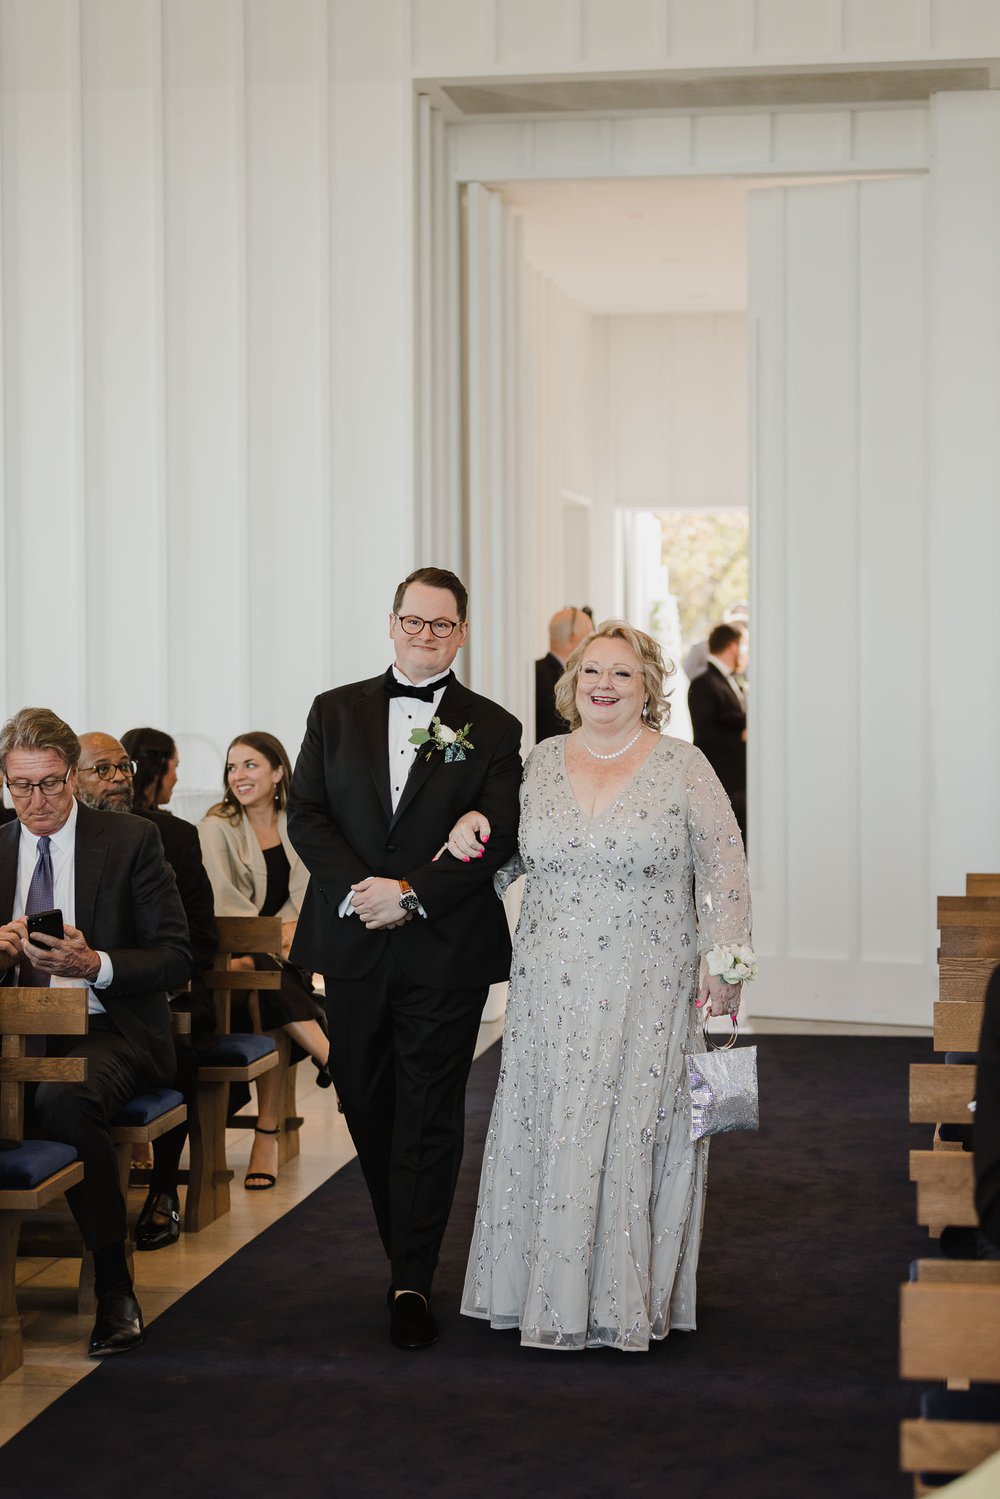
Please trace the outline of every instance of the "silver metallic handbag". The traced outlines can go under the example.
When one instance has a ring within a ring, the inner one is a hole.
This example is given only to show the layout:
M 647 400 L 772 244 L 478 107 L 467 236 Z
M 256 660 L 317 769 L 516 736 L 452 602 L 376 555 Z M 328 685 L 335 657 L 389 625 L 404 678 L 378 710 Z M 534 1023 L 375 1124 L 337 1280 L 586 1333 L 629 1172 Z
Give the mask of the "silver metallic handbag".
M 732 1015 L 733 1033 L 723 1046 L 713 1047 L 707 1028 L 707 1016 L 703 1033 L 708 1050 L 687 1056 L 688 1085 L 692 1108 L 690 1136 L 692 1142 L 718 1133 L 736 1130 L 758 1131 L 759 1123 L 756 1045 L 734 1049 L 738 1034 L 737 1017 Z

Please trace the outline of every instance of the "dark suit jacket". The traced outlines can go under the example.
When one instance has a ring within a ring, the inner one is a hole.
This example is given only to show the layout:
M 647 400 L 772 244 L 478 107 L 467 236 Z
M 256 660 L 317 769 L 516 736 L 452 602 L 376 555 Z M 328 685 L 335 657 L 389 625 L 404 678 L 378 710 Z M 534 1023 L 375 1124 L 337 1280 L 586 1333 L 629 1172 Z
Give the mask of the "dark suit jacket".
M 215 1008 L 212 996 L 201 977 L 202 972 L 211 967 L 218 949 L 213 890 L 203 863 L 198 829 L 184 818 L 156 809 L 136 811 L 135 815 L 152 824 L 159 833 L 166 859 L 174 873 L 180 898 L 186 915 L 195 971 L 189 995 L 174 996 L 173 1007 L 192 1013 L 194 1033 L 209 1033 L 215 1029 Z
M 705 671 L 689 685 L 688 698 L 695 743 L 712 765 L 735 807 L 737 798 L 746 799 L 746 746 L 743 736 L 746 725 L 746 712 L 723 673 L 710 661 Z
M 75 923 L 91 947 L 108 952 L 115 973 L 110 987 L 97 993 L 112 1022 L 131 1044 L 145 1073 L 163 1082 L 172 1079 L 175 1063 L 166 991 L 181 987 L 191 975 L 191 954 L 185 917 L 172 871 L 166 863 L 159 838 L 150 824 L 129 814 L 98 812 L 78 803 L 75 855 Z M 0 826 L 0 922 L 11 920 L 16 889 L 20 822 Z
M 418 750 L 395 815 L 391 809 L 388 757 L 388 700 L 382 676 L 329 691 L 314 700 L 293 777 L 288 810 L 288 835 L 311 874 L 291 953 L 292 962 L 337 978 L 357 980 L 372 970 L 390 947 L 407 977 L 417 984 L 448 989 L 483 987 L 508 977 L 511 951 L 506 914 L 492 887 L 492 875 L 515 852 L 519 807 L 521 725 L 510 713 L 453 679 L 445 690 L 437 713 L 444 725 L 460 729 L 468 722 L 472 749 L 465 760 L 445 763 L 443 751 Z M 340 917 L 337 912 L 351 885 L 371 875 L 409 880 L 427 913 L 392 931 L 368 931 L 356 915 Z M 466 864 L 447 854 L 433 862 L 458 816 L 474 808 L 489 817 L 492 833 L 485 855 Z
M 535 662 L 535 705 L 536 739 L 539 743 L 544 739 L 569 732 L 569 725 L 556 711 L 554 698 L 555 686 L 565 670 L 558 657 L 550 652 Z
M 975 1200 L 981 1230 L 994 1246 L 1000 1250 L 1000 966 L 994 972 L 987 987 L 979 1046 L 976 1085 L 976 1107 L 973 1128 L 975 1179 Z

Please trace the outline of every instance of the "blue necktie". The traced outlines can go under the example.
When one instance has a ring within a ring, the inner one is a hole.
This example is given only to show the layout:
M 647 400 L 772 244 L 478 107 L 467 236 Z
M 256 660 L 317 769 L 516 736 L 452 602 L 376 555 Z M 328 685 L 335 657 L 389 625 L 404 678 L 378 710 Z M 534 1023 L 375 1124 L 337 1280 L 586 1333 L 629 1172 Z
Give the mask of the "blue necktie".
M 38 838 L 35 866 L 28 891 L 25 906 L 25 916 L 52 909 L 54 905 L 54 886 L 49 835 L 43 835 Z M 37 987 L 50 987 L 50 976 L 35 969 L 27 957 L 22 957 L 20 968 L 20 982 L 22 986 Z

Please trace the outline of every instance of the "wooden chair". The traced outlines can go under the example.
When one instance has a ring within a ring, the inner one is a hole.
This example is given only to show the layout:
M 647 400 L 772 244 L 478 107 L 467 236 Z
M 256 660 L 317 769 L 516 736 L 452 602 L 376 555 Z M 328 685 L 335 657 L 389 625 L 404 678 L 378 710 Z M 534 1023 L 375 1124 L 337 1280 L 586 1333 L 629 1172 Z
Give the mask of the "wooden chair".
M 920 1261 L 916 1280 L 902 1287 L 900 1361 L 901 1377 L 946 1382 L 949 1388 L 927 1392 L 921 1404 L 926 1415 L 901 1423 L 900 1461 L 903 1471 L 925 1475 L 960 1474 L 976 1467 L 1000 1449 L 1000 1411 L 995 1391 L 986 1406 L 988 1419 L 982 1419 L 985 1392 L 967 1391 L 971 1382 L 1000 1382 L 1000 1262 Z M 918 1482 L 917 1493 L 925 1492 Z
M 232 1173 L 227 1164 L 225 1139 L 230 1084 L 249 1083 L 280 1063 L 279 1054 L 272 1037 L 230 1032 L 231 995 L 235 991 L 261 991 L 279 988 L 281 974 L 233 969 L 232 958 L 239 953 L 281 950 L 281 920 L 276 917 L 218 918 L 216 922 L 220 945 L 213 968 L 203 976 L 214 998 L 216 1010 L 216 1035 L 200 1056 L 195 1109 L 189 1122 L 190 1165 L 183 1221 L 185 1232 L 197 1232 L 229 1211 Z
M 1000 897 L 1000 874 L 978 873 L 966 875 L 966 896 L 991 896 Z
M 31 1056 L 27 1054 L 28 1038 L 50 1034 L 81 1035 L 87 1031 L 87 990 L 80 988 L 13 988 L 0 989 L 0 1136 L 6 1142 L 16 1142 L 13 1149 L 0 1149 L 0 1380 L 5 1378 L 23 1364 L 22 1328 L 16 1300 L 16 1261 L 23 1214 L 37 1211 L 83 1180 L 83 1166 L 72 1147 L 56 1142 L 24 1140 L 23 1085 L 43 1081 L 83 1082 L 86 1074 L 86 1059 Z

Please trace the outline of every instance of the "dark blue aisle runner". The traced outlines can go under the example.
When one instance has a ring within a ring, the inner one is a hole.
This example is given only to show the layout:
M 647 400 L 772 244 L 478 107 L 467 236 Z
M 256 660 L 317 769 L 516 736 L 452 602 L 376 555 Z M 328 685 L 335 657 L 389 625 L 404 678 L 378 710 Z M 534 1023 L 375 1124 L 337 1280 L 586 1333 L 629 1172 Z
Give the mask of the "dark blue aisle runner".
M 143 1350 L 104 1363 L 0 1450 L 0 1493 L 7 1499 L 228 1499 L 396 1499 L 536 1499 L 646 1499 L 904 1499 L 913 1489 L 897 1470 L 898 1421 L 916 1410 L 917 1390 L 898 1381 L 898 1289 L 914 1256 L 933 1251 L 914 1223 L 914 1192 L 907 1179 L 907 1152 L 928 1134 L 907 1125 L 907 1064 L 930 1057 L 929 1041 L 768 1035 L 759 1039 L 762 1131 L 719 1138 L 712 1146 L 696 1334 L 675 1334 L 647 1355 L 521 1350 L 516 1333 L 498 1333 L 457 1313 L 499 1046 L 475 1064 L 469 1090 L 466 1162 L 434 1292 L 442 1339 L 435 1349 L 404 1355 L 388 1344 L 385 1302 L 387 1271 L 357 1163 L 344 1169 L 155 1321 Z

